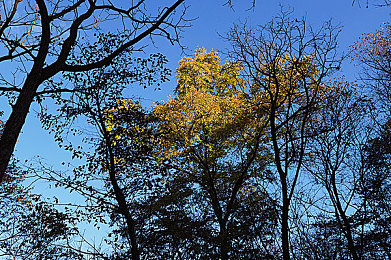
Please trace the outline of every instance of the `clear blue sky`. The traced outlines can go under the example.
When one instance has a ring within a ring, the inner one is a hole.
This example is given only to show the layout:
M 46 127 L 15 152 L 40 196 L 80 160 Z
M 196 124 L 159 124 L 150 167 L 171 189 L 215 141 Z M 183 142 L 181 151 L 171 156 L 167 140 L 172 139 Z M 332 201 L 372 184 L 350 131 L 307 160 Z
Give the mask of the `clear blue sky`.
M 340 38 L 340 51 L 346 51 L 348 47 L 354 43 L 362 33 L 372 32 L 377 29 L 382 22 L 390 21 L 391 8 L 377 8 L 373 6 L 367 8 L 356 5 L 352 6 L 352 0 L 285 0 L 280 1 L 268 0 L 257 0 L 255 9 L 250 9 L 252 0 L 233 0 L 234 9 L 224 6 L 225 0 L 193 0 L 186 3 L 189 5 L 187 18 L 199 18 L 191 23 L 193 27 L 185 29 L 182 35 L 182 44 L 188 48 L 187 54 L 191 54 L 197 47 L 204 47 L 208 49 L 223 50 L 229 49 L 229 45 L 219 35 L 227 32 L 234 22 L 247 19 L 252 25 L 263 24 L 271 20 L 273 16 L 277 15 L 280 9 L 280 4 L 294 9 L 294 16 L 299 17 L 305 16 L 308 22 L 315 28 L 331 18 L 335 23 L 344 26 Z M 59 149 L 49 134 L 42 129 L 35 113 L 31 110 L 17 145 L 16 156 L 23 160 L 38 155 L 55 165 L 62 161 L 70 158 L 70 154 Z M 176 85 L 173 74 L 172 81 L 164 85 L 161 91 L 154 91 L 152 87 L 145 90 L 140 88 L 130 87 L 127 93 L 145 98 L 147 106 L 157 101 L 165 100 L 169 96 Z M 163 39 L 157 41 L 157 47 L 147 47 L 149 52 L 160 52 L 166 55 L 169 61 L 168 68 L 175 70 L 183 54 L 178 46 L 172 46 Z M 352 65 L 348 64 L 342 69 L 349 79 L 353 79 L 356 73 Z M 32 108 L 38 110 L 37 105 Z

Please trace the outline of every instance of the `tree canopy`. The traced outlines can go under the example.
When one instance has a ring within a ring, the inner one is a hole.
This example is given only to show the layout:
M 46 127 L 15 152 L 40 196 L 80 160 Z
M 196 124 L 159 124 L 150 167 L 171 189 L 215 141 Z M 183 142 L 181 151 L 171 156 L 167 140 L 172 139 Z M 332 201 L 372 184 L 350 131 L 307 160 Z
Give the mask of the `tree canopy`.
M 179 30 L 187 26 L 184 1 L 173 1 L 161 6 L 143 0 L 127 3 L 107 1 L 36 1 L 4 1 L 0 19 L 0 61 L 17 67 L 12 75 L 2 70 L 0 91 L 13 106 L 7 122 L 0 121 L 0 217 L 0 257 L 7 259 L 297 259 L 386 259 L 391 257 L 390 208 L 390 78 L 390 27 L 386 22 L 376 32 L 363 34 L 352 47 L 351 59 L 359 65 L 360 78 L 352 82 L 342 69 L 346 56 L 340 52 L 338 43 L 340 28 L 329 21 L 316 28 L 311 26 L 305 18 L 298 19 L 284 9 L 268 23 L 256 26 L 249 23 L 234 24 L 224 38 L 230 46 L 226 52 L 198 48 L 181 59 L 175 72 L 176 83 L 170 82 L 171 73 L 164 53 L 149 53 L 143 44 L 160 36 L 173 43 L 180 40 Z M 14 146 L 31 106 L 35 102 L 40 105 L 39 117 L 43 128 L 50 132 L 60 148 L 70 152 L 73 159 L 58 166 L 38 157 L 31 161 L 12 157 Z M 148 108 L 142 100 L 129 94 L 129 86 L 158 88 L 166 82 L 174 86 L 172 95 Z M 33 187 L 44 187 L 42 192 Z

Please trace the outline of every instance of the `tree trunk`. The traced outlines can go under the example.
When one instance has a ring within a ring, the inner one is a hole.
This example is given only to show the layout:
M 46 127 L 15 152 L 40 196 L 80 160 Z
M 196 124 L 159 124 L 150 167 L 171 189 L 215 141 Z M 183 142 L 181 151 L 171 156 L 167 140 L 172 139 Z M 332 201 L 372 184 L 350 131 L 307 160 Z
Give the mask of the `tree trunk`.
M 125 197 L 117 182 L 115 175 L 115 173 L 110 173 L 110 180 L 114 190 L 115 195 L 118 205 L 120 213 L 123 215 L 126 221 L 127 228 L 127 232 L 130 239 L 131 244 L 132 260 L 139 260 L 140 258 L 137 241 L 136 239 L 135 228 L 135 224 L 130 214 L 128 207 L 126 203 Z
M 282 245 L 283 254 L 283 258 L 284 260 L 288 260 L 290 259 L 289 238 L 289 224 L 288 220 L 289 214 L 289 203 L 287 187 L 286 179 L 282 175 L 281 178 L 283 203 L 282 208 L 281 225 Z
M 277 133 L 275 113 L 276 113 L 276 104 L 272 103 L 270 115 L 270 124 L 272 139 L 273 146 L 274 156 L 275 161 L 280 180 L 282 197 L 282 203 L 281 226 L 281 233 L 283 256 L 283 260 L 290 260 L 289 237 L 289 222 L 288 220 L 289 216 L 289 212 L 290 200 L 288 196 L 287 172 L 283 170 L 280 155 L 280 149 L 277 142 Z
M 101 125 L 103 131 L 103 135 L 106 145 L 107 157 L 107 162 L 109 173 L 109 179 L 114 191 L 115 198 L 118 204 L 118 208 L 121 215 L 122 214 L 125 219 L 126 223 L 126 229 L 131 246 L 132 260 L 140 260 L 140 255 L 137 242 L 135 228 L 135 222 L 132 217 L 130 213 L 129 208 L 127 204 L 125 196 L 122 190 L 119 186 L 116 175 L 115 156 L 113 151 L 111 139 L 107 130 L 104 122 L 102 113 L 99 106 L 98 110 L 99 112 L 99 121 Z
M 228 259 L 228 254 L 229 248 L 228 250 L 227 235 L 227 231 L 225 226 L 221 227 L 220 225 L 220 235 L 219 233 L 220 241 L 220 256 L 221 260 L 225 260 Z
M 11 114 L 4 127 L 3 132 L 0 139 L 0 183 L 3 181 L 4 175 L 9 163 L 11 158 L 18 138 L 23 126 L 36 92 L 39 86 L 42 82 L 39 75 L 33 69 L 27 77 L 24 86 L 21 91 L 13 108 Z
M 348 248 L 352 256 L 353 260 L 357 260 L 359 259 L 356 248 L 354 243 L 352 234 L 351 230 L 351 226 L 347 217 L 344 210 L 343 209 L 340 201 L 339 198 L 338 192 L 335 180 L 335 173 L 331 174 L 331 179 L 332 187 L 335 199 L 335 206 L 338 211 L 338 212 L 342 219 L 343 223 L 343 230 L 345 234 L 346 238 L 348 242 Z
M 11 114 L 4 127 L 3 133 L 0 139 L 0 183 L 3 181 L 4 175 L 11 158 L 19 135 L 25 122 L 28 113 L 32 102 L 39 86 L 45 79 L 42 74 L 43 69 L 48 52 L 51 39 L 50 34 L 50 23 L 45 1 L 41 0 L 37 2 L 41 19 L 42 31 L 38 53 L 34 59 L 34 63 L 29 74 L 27 76 L 22 89 L 12 110 Z

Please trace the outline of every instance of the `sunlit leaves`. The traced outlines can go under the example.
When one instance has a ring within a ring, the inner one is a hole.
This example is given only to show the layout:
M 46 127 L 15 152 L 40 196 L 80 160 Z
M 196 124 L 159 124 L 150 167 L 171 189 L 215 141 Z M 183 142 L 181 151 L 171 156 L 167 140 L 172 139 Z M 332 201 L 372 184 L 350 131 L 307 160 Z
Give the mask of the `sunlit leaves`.
M 258 64 L 257 73 L 253 80 L 253 84 L 251 87 L 251 91 L 257 102 L 267 109 L 268 109 L 271 103 L 274 103 L 277 108 L 290 103 L 302 101 L 307 97 L 316 93 L 318 88 L 317 77 L 319 71 L 318 66 L 314 61 L 312 55 L 303 56 L 300 58 L 292 57 L 288 54 L 284 54 L 283 56 L 278 56 L 271 62 L 269 62 Z
M 206 52 L 205 48 L 201 48 L 196 51 L 193 57 L 184 57 L 180 62 L 179 68 L 177 70 L 177 76 L 176 76 L 178 84 L 176 91 L 179 96 L 185 93 L 189 90 L 193 88 L 199 91 L 207 92 L 216 95 L 223 95 L 232 94 L 242 88 L 244 84 L 244 80 L 240 78 L 240 74 L 243 68 L 239 62 L 233 61 L 228 61 L 222 64 L 221 63 L 221 59 L 216 51 Z
M 177 156 L 187 156 L 192 153 L 203 158 L 208 158 L 212 161 L 226 154 L 228 149 L 234 148 L 251 126 L 251 106 L 243 91 L 243 80 L 239 77 L 242 69 L 238 62 L 230 61 L 220 64 L 220 58 L 216 52 L 207 53 L 204 49 L 199 49 L 192 58 L 183 58 L 177 71 L 177 77 L 178 85 L 177 89 L 178 97 L 172 97 L 167 101 L 155 106 L 154 113 L 161 121 L 160 130 L 163 136 L 162 141 L 162 152 L 167 159 Z
M 114 106 L 107 110 L 104 116 L 105 127 L 111 140 L 111 145 L 114 152 L 116 166 L 119 170 L 120 167 L 145 160 L 147 156 L 151 153 L 154 145 L 157 144 L 157 134 L 154 130 L 154 126 L 156 119 L 153 115 L 145 111 L 140 104 L 131 100 L 118 100 Z

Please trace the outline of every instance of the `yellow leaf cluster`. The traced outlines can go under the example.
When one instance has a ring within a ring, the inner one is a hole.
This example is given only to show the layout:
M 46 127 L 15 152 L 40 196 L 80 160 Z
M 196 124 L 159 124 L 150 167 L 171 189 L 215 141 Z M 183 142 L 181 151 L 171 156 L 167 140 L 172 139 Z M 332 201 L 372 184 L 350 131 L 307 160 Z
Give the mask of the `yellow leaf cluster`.
M 154 136 L 149 134 L 149 130 L 147 126 L 149 121 L 149 115 L 144 113 L 141 105 L 131 100 L 117 100 L 114 106 L 106 111 L 104 115 L 105 130 L 110 138 L 110 146 L 115 147 L 118 145 L 122 145 L 132 146 L 136 145 L 141 146 L 154 142 Z M 114 162 L 117 168 L 126 165 L 126 160 L 122 156 L 117 154 L 114 160 Z M 106 165 L 103 165 L 103 169 L 105 169 Z
M 293 57 L 288 54 L 274 58 L 273 62 L 269 62 L 259 65 L 257 79 L 251 87 L 251 91 L 256 98 L 256 101 L 268 107 L 271 102 L 273 102 L 279 107 L 283 105 L 287 102 L 296 99 L 297 101 L 301 100 L 310 92 L 317 90 L 318 86 L 317 81 L 317 77 L 319 70 L 317 65 L 312 55 L 306 55 L 300 58 Z
M 243 67 L 231 60 L 220 65 L 220 58 L 216 52 L 207 53 L 204 49 L 200 49 L 190 58 L 183 58 L 177 71 L 177 78 L 178 86 L 176 90 L 178 97 L 172 97 L 167 101 L 154 106 L 154 115 L 161 120 L 160 129 L 162 133 L 161 150 L 163 157 L 167 159 L 177 156 L 187 156 L 192 153 L 202 158 L 208 158 L 212 161 L 226 154 L 228 150 L 236 146 L 245 137 L 245 132 L 251 130 L 252 108 L 242 89 L 244 81 L 239 77 Z
M 176 76 L 178 85 L 176 91 L 179 96 L 183 94 L 190 89 L 194 89 L 216 95 L 227 95 L 231 94 L 244 86 L 244 82 L 240 75 L 243 68 L 240 63 L 232 60 L 221 64 L 221 59 L 216 51 L 207 52 L 204 48 L 199 48 L 192 57 L 184 57 L 180 62 L 179 67 L 176 72 Z

